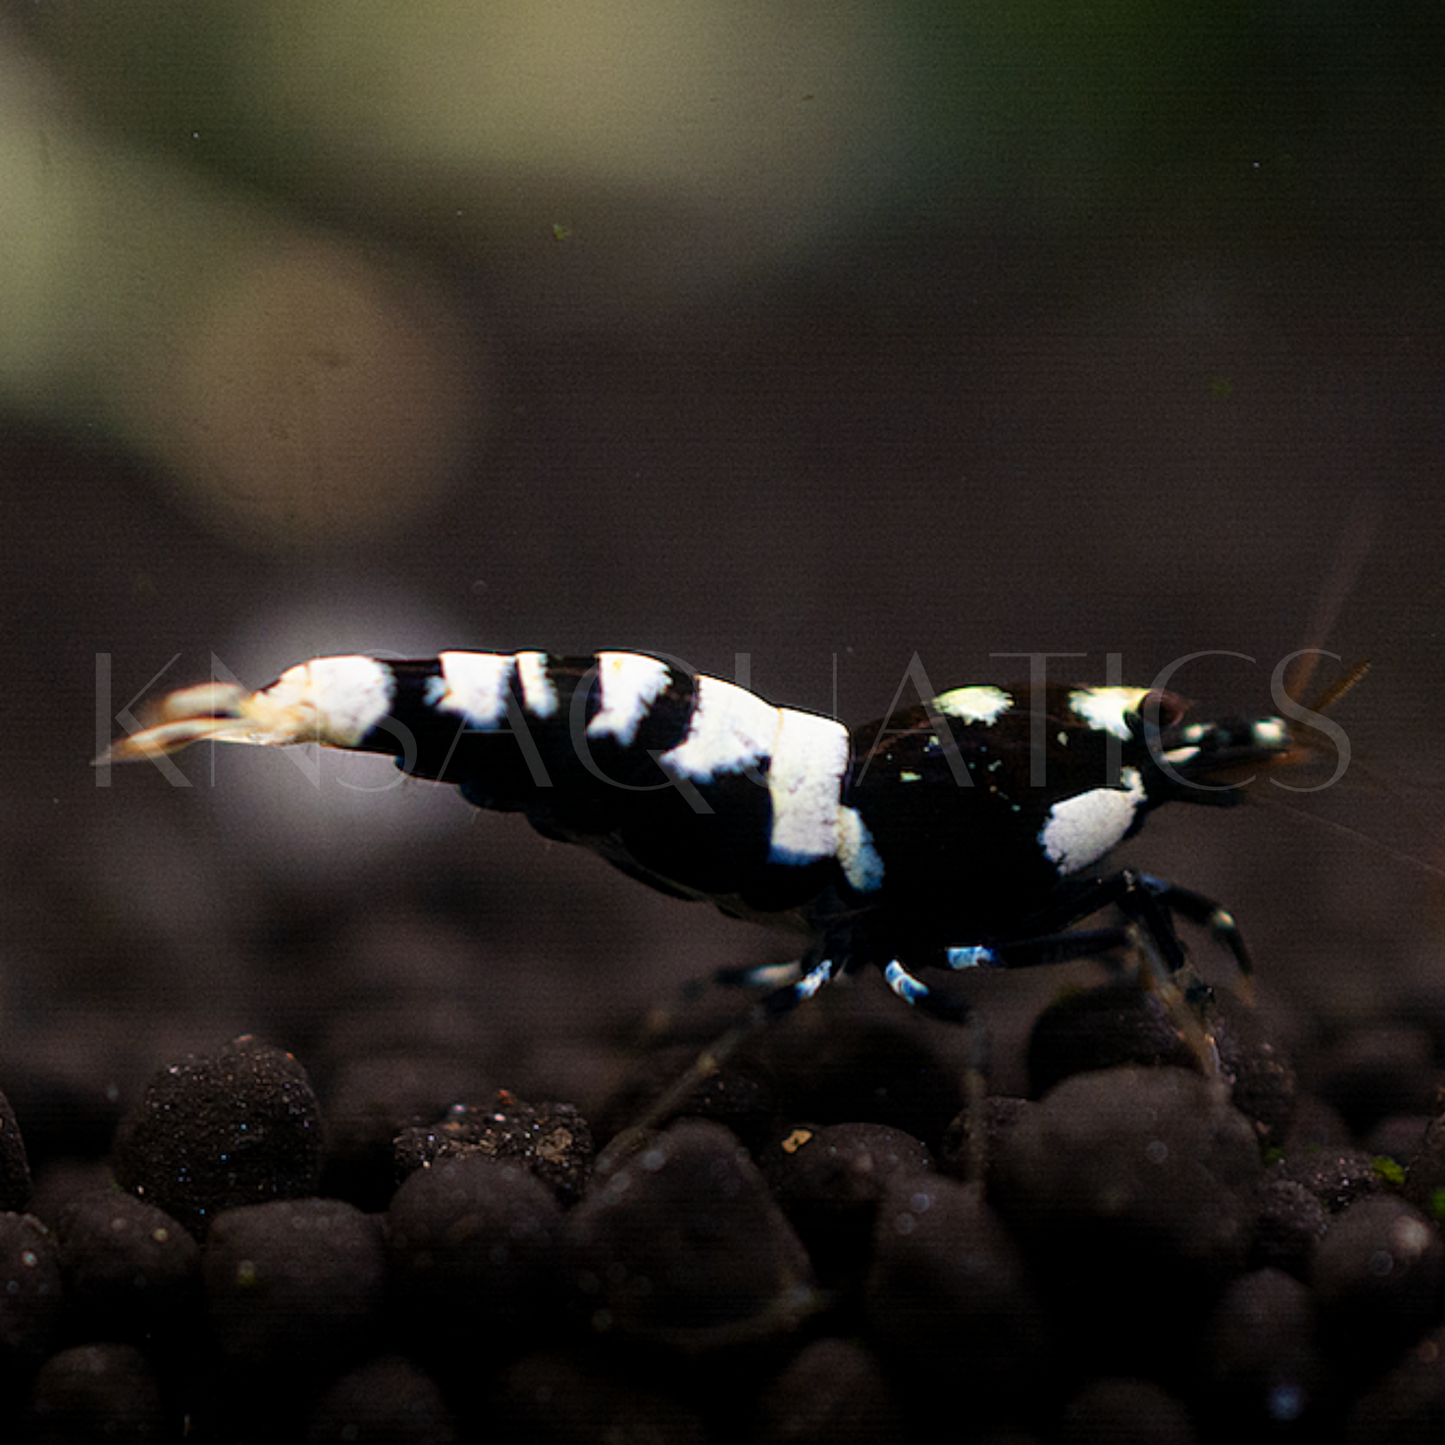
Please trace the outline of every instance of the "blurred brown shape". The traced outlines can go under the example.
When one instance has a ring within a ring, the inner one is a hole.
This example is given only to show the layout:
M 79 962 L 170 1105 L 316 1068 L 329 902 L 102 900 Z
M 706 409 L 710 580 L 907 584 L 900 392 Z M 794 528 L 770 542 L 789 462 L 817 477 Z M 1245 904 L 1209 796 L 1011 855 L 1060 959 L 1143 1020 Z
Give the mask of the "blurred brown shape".
M 176 479 L 181 500 L 235 540 L 286 549 L 354 544 L 403 523 L 450 490 L 485 424 L 487 391 L 480 350 L 450 314 L 440 289 L 400 267 L 374 265 L 340 242 L 317 237 L 286 236 L 257 245 L 233 268 L 196 293 L 190 307 L 152 340 L 153 353 L 139 369 L 145 386 L 128 399 L 129 421 Z

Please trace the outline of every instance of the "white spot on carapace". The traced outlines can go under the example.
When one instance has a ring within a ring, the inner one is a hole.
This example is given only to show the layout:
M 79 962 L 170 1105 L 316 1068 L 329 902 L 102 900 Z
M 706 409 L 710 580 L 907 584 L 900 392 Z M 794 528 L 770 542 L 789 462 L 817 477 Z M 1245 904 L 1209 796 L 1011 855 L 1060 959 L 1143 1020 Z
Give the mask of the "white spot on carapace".
M 967 724 L 991 724 L 1013 705 L 1012 695 L 999 687 L 986 685 L 976 685 L 957 688 L 936 696 L 931 706 L 941 714 L 958 719 Z
M 837 843 L 836 852 L 845 877 L 851 887 L 860 892 L 876 891 L 883 883 L 884 865 L 866 825 L 856 809 L 841 806 L 838 811 Z
M 779 723 L 771 748 L 768 783 L 772 807 L 770 859 L 775 862 L 805 864 L 831 855 L 836 851 L 841 782 L 849 761 L 849 734 L 847 728 L 835 720 L 787 708 L 775 710 Z
M 425 698 L 435 709 L 461 715 L 469 726 L 483 730 L 498 728 L 505 719 L 507 698 L 514 668 L 514 658 L 509 654 L 454 651 L 440 653 L 441 678 L 432 680 Z
M 548 670 L 547 653 L 539 651 L 523 651 L 515 654 L 518 677 L 521 685 L 523 706 L 530 715 L 538 719 L 548 719 L 556 713 L 559 703 L 557 692 Z
M 671 772 L 696 782 L 709 782 L 719 773 L 738 772 L 769 757 L 780 727 L 779 711 L 747 689 L 717 678 L 699 675 L 696 680 L 695 704 L 687 735 L 680 744 L 663 754 L 659 762 Z
M 1282 718 L 1259 719 L 1253 723 L 1251 729 L 1256 745 L 1273 750 L 1286 750 L 1291 744 L 1289 724 Z
M 1200 750 L 1198 746 L 1185 746 L 1165 751 L 1162 756 L 1165 763 L 1171 766 L 1181 766 L 1197 756 Z
M 258 726 L 246 741 L 261 743 L 313 741 L 344 748 L 355 746 L 389 711 L 394 691 L 394 676 L 387 664 L 366 655 L 346 655 L 312 659 L 288 669 L 274 684 L 241 703 L 240 711 Z
M 630 746 L 642 721 L 657 698 L 670 683 L 670 672 L 666 664 L 655 658 L 632 652 L 601 652 L 596 658 L 599 686 L 599 709 L 587 725 L 588 737 L 612 736 L 623 747 Z
M 1070 874 L 1097 862 L 1125 837 L 1146 797 L 1138 770 L 1126 768 L 1120 772 L 1123 786 L 1096 788 L 1054 803 L 1038 838 L 1046 855 L 1062 874 Z
M 1135 735 L 1129 719 L 1136 717 L 1149 689 L 1114 686 L 1077 688 L 1069 693 L 1069 705 L 1072 712 L 1094 728 L 1126 740 Z

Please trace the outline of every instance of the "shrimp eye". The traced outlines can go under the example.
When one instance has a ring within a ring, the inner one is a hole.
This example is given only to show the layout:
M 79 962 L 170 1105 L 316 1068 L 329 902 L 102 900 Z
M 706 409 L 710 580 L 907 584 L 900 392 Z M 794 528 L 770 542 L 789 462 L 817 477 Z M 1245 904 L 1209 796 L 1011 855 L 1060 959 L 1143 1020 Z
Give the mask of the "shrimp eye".
M 1152 689 L 1141 699 L 1137 713 L 1146 726 L 1156 727 L 1161 731 L 1166 731 L 1180 722 L 1189 707 L 1189 702 L 1178 694 L 1165 689 Z

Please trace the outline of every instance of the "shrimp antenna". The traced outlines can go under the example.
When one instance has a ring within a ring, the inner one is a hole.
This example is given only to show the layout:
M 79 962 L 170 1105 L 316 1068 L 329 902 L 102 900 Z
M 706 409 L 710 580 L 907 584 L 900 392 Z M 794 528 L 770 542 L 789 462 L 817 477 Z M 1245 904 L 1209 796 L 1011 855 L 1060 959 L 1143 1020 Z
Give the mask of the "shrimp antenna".
M 1285 674 L 1284 689 L 1290 698 L 1298 702 L 1306 689 L 1346 601 L 1353 591 L 1365 559 L 1372 546 L 1379 520 L 1379 502 L 1374 495 L 1355 498 L 1329 572 L 1317 598 L 1313 616 L 1306 631 L 1306 644 Z M 1360 680 L 1370 665 L 1366 662 L 1351 669 L 1343 686 L 1338 683 L 1329 688 L 1314 705 L 1314 711 L 1324 711 Z
M 1367 675 L 1373 665 L 1371 659 L 1364 658 L 1354 664 L 1338 679 L 1324 689 L 1310 704 L 1310 710 L 1323 713 L 1333 707 Z

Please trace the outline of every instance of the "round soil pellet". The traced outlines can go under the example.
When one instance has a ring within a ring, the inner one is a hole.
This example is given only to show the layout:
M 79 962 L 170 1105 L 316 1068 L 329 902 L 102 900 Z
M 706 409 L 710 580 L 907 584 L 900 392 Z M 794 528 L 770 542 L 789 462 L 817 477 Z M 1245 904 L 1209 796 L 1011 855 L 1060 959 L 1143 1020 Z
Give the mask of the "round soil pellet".
M 758 1403 L 751 1439 L 759 1445 L 901 1445 L 905 1437 L 903 1416 L 882 1364 L 869 1349 L 853 1341 L 824 1337 L 807 1345 L 775 1376 Z
M 459 1438 L 456 1422 L 435 1381 L 414 1363 L 401 1355 L 389 1354 L 372 1359 L 342 1375 L 323 1390 L 311 1408 L 304 1437 L 306 1445 L 454 1445 Z
M 839 1124 L 816 1129 L 801 1127 L 791 1130 L 765 1153 L 760 1165 L 774 1193 L 809 1252 L 821 1280 L 827 1285 L 849 1274 L 858 1275 L 866 1268 L 878 1201 L 891 1180 L 898 1174 L 931 1174 L 934 1168 L 925 1145 L 899 1130 L 876 1124 Z
M 278 1201 L 224 1211 L 215 1217 L 203 1251 L 202 1272 L 206 1311 L 221 1357 L 232 1364 L 292 1370 L 326 1364 L 354 1355 L 380 1334 L 387 1295 L 386 1261 L 379 1219 L 337 1199 L 310 1198 Z
M 1390 1369 L 1357 1396 L 1349 1410 L 1343 1437 L 1345 1445 L 1430 1445 L 1445 1437 L 1445 1327 L 1437 1327 L 1405 1349 Z
M 1057 1445 L 1157 1445 L 1195 1445 L 1197 1437 L 1190 1415 L 1182 1402 L 1152 1380 L 1124 1377 L 1106 1377 L 1089 1382 L 1067 1405 L 1056 1437 Z
M 525 1356 L 503 1372 L 486 1406 L 486 1431 L 476 1437 L 526 1442 L 530 1445 L 607 1445 L 611 1442 L 634 1442 L 638 1445 L 708 1445 L 717 1438 L 708 1428 L 700 1410 L 667 1390 L 672 1377 L 666 1372 L 593 1357 L 560 1349 L 548 1349 Z
M 1259 1193 L 1254 1235 L 1248 1262 L 1251 1268 L 1276 1267 L 1300 1279 L 1306 1279 L 1314 1249 L 1328 1227 L 1329 1215 L 1320 1200 L 1303 1185 L 1278 1173 L 1268 1175 Z
M 1316 1093 L 1343 1116 L 1354 1135 L 1362 1135 L 1384 1116 L 1402 1113 L 1427 1113 L 1434 1101 L 1437 1084 L 1430 1033 L 1425 1028 L 1396 1025 L 1354 1030 L 1336 1043 L 1320 1062 Z
M 1253 1236 L 1262 1166 L 1256 1132 L 1214 1083 L 1182 1070 L 1126 1067 L 1070 1077 L 1023 1117 L 1009 1137 L 990 1174 L 990 1196 L 1027 1245 L 1061 1337 L 1077 1341 L 1077 1351 L 1108 1372 L 1166 1365 L 1171 1341 L 1196 1326 L 1198 1310 L 1246 1261 Z M 1111 1301 L 1111 1328 L 1097 1328 L 1099 1300 Z
M 1038 1098 L 1064 1079 L 1079 1073 L 1126 1064 L 1169 1065 L 1187 1069 L 1197 1067 L 1197 1059 L 1162 998 L 1129 979 L 1069 993 L 1047 1007 L 1036 1020 L 1027 1045 L 1030 1088 Z
M 1311 1280 L 1326 1335 L 1336 1352 L 1359 1370 L 1380 1363 L 1438 1319 L 1445 1274 L 1445 1246 L 1436 1227 L 1403 1199 L 1384 1194 L 1360 1201 L 1336 1216 L 1314 1252 Z
M 71 1347 L 49 1357 L 39 1369 L 32 1388 L 27 1420 L 29 1445 L 71 1445 L 87 1441 L 134 1445 L 166 1439 L 170 1428 L 159 1379 L 145 1355 L 132 1344 L 99 1343 Z
M 816 1304 L 812 1269 L 802 1245 L 737 1138 L 720 1125 L 685 1119 L 641 1144 L 634 1152 L 595 1174 L 582 1201 L 566 1218 L 564 1236 L 573 1296 L 593 1331 L 647 1339 L 696 1352 L 790 1329 Z
M 212 1217 L 225 1209 L 314 1193 L 319 1174 L 322 1144 L 319 1108 L 305 1071 L 291 1055 L 246 1035 L 208 1055 L 193 1056 L 154 1075 L 140 1102 L 122 1124 L 115 1147 L 115 1173 L 122 1186 L 171 1215 L 202 1239 Z
M 548 1317 L 558 1298 L 556 1244 L 562 1213 L 552 1193 L 521 1165 L 469 1153 L 416 1170 L 396 1191 L 385 1219 L 390 1275 L 402 1338 L 444 1358 L 474 1357 L 489 1349 L 526 1349 L 539 1322 Z
M 51 1234 L 34 1216 L 0 1212 L 0 1385 L 8 1382 L 17 1373 L 43 1358 L 50 1351 L 60 1332 L 64 1316 L 64 1290 L 59 1251 Z
M 1221 1295 L 1204 1330 L 1200 1350 L 1203 1381 L 1199 1389 L 1207 1416 L 1222 1438 L 1236 1438 L 1278 1430 L 1301 1429 L 1306 1421 L 1320 1416 L 1329 1381 L 1319 1336 L 1317 1307 L 1309 1289 L 1297 1279 L 1271 1266 L 1238 1276 Z
M 96 1338 L 139 1343 L 153 1335 L 177 1338 L 194 1327 L 200 1311 L 200 1251 L 195 1241 L 179 1223 L 159 1209 L 119 1189 L 93 1189 L 72 1199 L 57 1213 L 55 1229 L 71 1315 L 71 1330 Z
M 976 1417 L 986 1417 L 1027 1381 L 1042 1377 L 1051 1347 L 1043 1316 L 1022 1253 L 994 1210 L 982 1198 L 979 1189 L 946 1178 L 899 1175 L 890 1182 L 877 1207 L 872 1263 L 862 1291 L 868 1338 L 888 1364 L 911 1410 L 940 1403 L 939 1396 L 966 1401 Z

